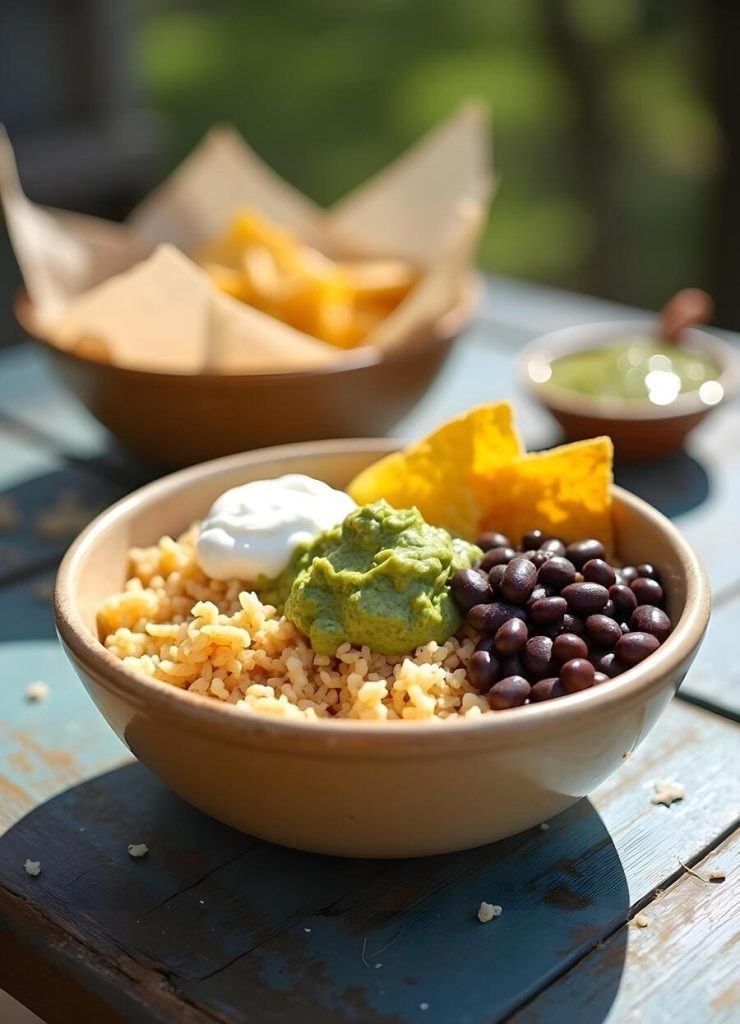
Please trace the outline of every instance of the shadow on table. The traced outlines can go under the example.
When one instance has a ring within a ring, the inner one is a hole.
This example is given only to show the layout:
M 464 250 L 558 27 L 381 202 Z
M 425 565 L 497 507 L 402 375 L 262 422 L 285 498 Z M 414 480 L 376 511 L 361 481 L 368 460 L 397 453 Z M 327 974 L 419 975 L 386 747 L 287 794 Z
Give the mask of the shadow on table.
M 310 1019 L 313 1024 L 346 1021 L 488 1022 L 501 1020 L 522 1008 L 525 1021 L 538 1020 L 536 995 L 616 930 L 598 988 L 585 1001 L 580 986 L 564 985 L 556 1020 L 599 1023 L 607 1014 L 618 989 L 624 962 L 629 895 L 619 856 L 599 815 L 586 799 L 552 820 L 547 831 L 538 828 L 483 848 L 456 854 L 404 861 L 359 861 L 299 853 L 240 834 L 187 806 L 137 763 L 78 784 L 30 813 L 0 839 L 1 882 L 93 945 L 100 956 L 116 961 L 122 953 L 167 974 L 176 991 L 236 1021 L 256 1013 L 260 1020 Z M 481 900 L 502 906 L 501 917 L 483 925 L 475 918 Z M 40 859 L 43 873 L 35 879 L 21 870 L 26 858 Z M 127 854 L 128 844 L 143 842 L 150 848 L 146 857 L 136 861 Z M 127 996 L 112 984 L 105 997 L 122 1010 Z
M 709 477 L 703 465 L 684 450 L 665 459 L 645 464 L 616 464 L 615 469 L 615 482 L 652 504 L 668 517 L 674 517 L 687 512 L 702 504 L 709 496 L 711 487 Z

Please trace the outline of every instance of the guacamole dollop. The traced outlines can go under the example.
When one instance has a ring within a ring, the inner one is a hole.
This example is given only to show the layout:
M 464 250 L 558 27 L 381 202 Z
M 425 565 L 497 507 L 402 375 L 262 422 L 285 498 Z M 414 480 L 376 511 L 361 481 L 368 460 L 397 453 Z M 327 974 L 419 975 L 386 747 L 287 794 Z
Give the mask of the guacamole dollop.
M 432 640 L 443 643 L 459 628 L 461 620 L 446 583 L 456 570 L 468 567 L 481 557 L 480 549 L 450 535 L 446 530 L 428 525 L 416 508 L 398 511 L 382 500 L 353 510 L 341 524 L 321 534 L 312 544 L 296 550 L 286 571 L 264 588 L 261 595 L 279 605 L 284 596 L 284 614 L 308 637 L 317 654 L 332 654 L 345 641 L 387 655 L 402 655 Z

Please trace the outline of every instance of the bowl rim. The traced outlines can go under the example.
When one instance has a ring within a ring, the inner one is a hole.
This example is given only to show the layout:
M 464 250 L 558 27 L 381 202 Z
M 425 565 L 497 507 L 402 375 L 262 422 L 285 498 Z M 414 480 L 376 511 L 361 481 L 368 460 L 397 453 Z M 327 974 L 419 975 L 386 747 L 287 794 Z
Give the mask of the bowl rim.
M 421 324 L 408 344 L 387 350 L 375 350 L 359 347 L 351 351 L 351 356 L 339 362 L 296 370 L 233 372 L 200 371 L 193 373 L 183 373 L 167 369 L 139 369 L 93 359 L 57 345 L 35 319 L 34 307 L 25 289 L 21 288 L 15 295 L 13 305 L 16 319 L 23 331 L 39 343 L 54 356 L 78 365 L 101 368 L 108 372 L 138 380 L 148 378 L 157 383 L 178 381 L 205 384 L 228 381 L 240 383 L 264 379 L 279 382 L 289 379 L 309 380 L 382 365 L 393 365 L 428 349 L 429 342 L 441 343 L 455 338 L 471 320 L 482 291 L 482 279 L 479 272 L 473 269 L 463 279 L 460 296 L 455 304 L 435 320 Z
M 717 403 L 707 404 L 700 399 L 698 390 L 684 393 L 668 406 L 658 406 L 646 401 L 596 397 L 567 388 L 539 381 L 532 376 L 530 368 L 533 362 L 549 363 L 562 356 L 596 347 L 599 342 L 604 343 L 628 334 L 654 334 L 658 322 L 645 317 L 638 319 L 619 319 L 591 322 L 562 327 L 538 336 L 521 349 L 518 361 L 518 377 L 523 386 L 548 408 L 570 415 L 610 421 L 649 422 L 660 420 L 672 420 L 706 414 L 736 396 L 740 389 L 740 355 L 731 344 L 718 335 L 704 329 L 688 328 L 683 332 L 680 348 L 691 348 L 713 358 L 720 367 L 719 381 L 723 388 L 723 395 Z
M 544 729 L 574 725 L 597 710 L 607 712 L 617 703 L 642 700 L 665 685 L 665 676 L 691 659 L 707 627 L 711 602 L 710 587 L 701 561 L 675 526 L 661 513 L 631 493 L 614 486 L 613 495 L 664 532 L 675 551 L 687 582 L 686 606 L 667 641 L 648 659 L 606 684 L 553 701 L 457 721 L 363 721 L 344 719 L 309 721 L 245 714 L 216 700 L 184 691 L 164 682 L 152 680 L 127 667 L 101 644 L 84 623 L 73 599 L 83 557 L 101 541 L 110 525 L 126 517 L 133 509 L 162 502 L 177 489 L 188 488 L 217 471 L 227 471 L 244 466 L 255 467 L 285 456 L 365 454 L 373 458 L 399 449 L 399 440 L 383 438 L 320 441 L 281 446 L 228 456 L 179 470 L 137 489 L 99 514 L 72 543 L 61 563 L 55 583 L 54 612 L 58 634 L 68 655 L 94 677 L 98 684 L 146 710 L 148 714 L 163 716 L 192 732 L 216 734 L 224 741 L 246 744 L 283 742 L 287 750 L 294 751 L 299 745 L 311 752 L 320 738 L 337 753 L 361 750 L 369 756 L 392 750 L 396 755 L 440 748 L 439 734 L 464 741 L 465 747 L 515 743 L 524 735 Z

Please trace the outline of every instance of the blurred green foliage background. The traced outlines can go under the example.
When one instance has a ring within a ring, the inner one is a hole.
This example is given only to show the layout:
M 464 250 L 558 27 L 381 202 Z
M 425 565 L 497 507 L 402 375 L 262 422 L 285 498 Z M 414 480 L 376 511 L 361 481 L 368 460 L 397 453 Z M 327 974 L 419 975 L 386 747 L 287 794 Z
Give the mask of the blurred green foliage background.
M 144 3 L 140 5 L 135 52 L 137 71 L 147 101 L 166 116 L 169 126 L 168 163 L 179 160 L 215 120 L 232 121 L 264 158 L 289 180 L 326 205 L 380 167 L 469 96 L 481 97 L 491 106 L 495 133 L 495 164 L 501 183 L 481 252 L 481 265 L 491 270 L 654 307 L 684 284 L 712 286 L 713 217 L 722 152 L 721 132 L 711 93 L 712 40 L 704 3 L 688 0 L 458 0 L 452 4 L 427 0 L 252 0 L 214 3 Z

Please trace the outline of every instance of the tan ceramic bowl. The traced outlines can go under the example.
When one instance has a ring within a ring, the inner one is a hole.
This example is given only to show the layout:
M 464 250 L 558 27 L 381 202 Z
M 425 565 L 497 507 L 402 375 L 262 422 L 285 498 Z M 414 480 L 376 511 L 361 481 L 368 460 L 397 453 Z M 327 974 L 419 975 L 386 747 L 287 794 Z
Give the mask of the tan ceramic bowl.
M 142 371 L 120 367 L 57 348 L 44 334 L 25 295 L 16 301 L 16 315 L 24 330 L 44 345 L 56 373 L 98 420 L 128 448 L 152 462 L 174 467 L 237 452 L 296 441 L 386 434 L 421 398 L 444 364 L 458 335 L 469 322 L 479 291 L 478 278 L 472 275 L 457 306 L 413 337 L 402 347 L 384 356 L 360 349 L 339 368 L 320 368 L 293 373 L 189 374 Z
M 716 336 L 696 329 L 687 329 L 682 336 L 682 346 L 711 358 L 721 369 L 722 394 L 705 402 L 698 391 L 684 394 L 668 406 L 657 406 L 648 402 L 601 399 L 563 388 L 555 388 L 547 383 L 548 368 L 553 360 L 576 351 L 606 346 L 628 334 L 654 334 L 656 326 L 654 321 L 613 321 L 604 323 L 579 325 L 554 331 L 540 337 L 525 347 L 520 354 L 520 375 L 524 385 L 552 414 L 562 427 L 568 440 L 578 440 L 606 434 L 612 438 L 617 458 L 624 461 L 641 462 L 666 456 L 680 449 L 689 433 L 719 404 L 737 393 L 740 380 L 740 357 L 731 346 Z
M 655 562 L 664 576 L 675 631 L 654 655 L 613 682 L 553 702 L 489 714 L 476 721 L 362 723 L 351 720 L 308 723 L 245 715 L 228 706 L 137 675 L 106 651 L 96 638 L 95 616 L 100 602 L 123 585 L 127 549 L 155 542 L 163 533 L 176 534 L 201 516 L 218 494 L 240 483 L 290 472 L 304 472 L 342 488 L 360 470 L 396 446 L 389 440 L 350 440 L 296 445 L 229 457 L 179 472 L 136 491 L 99 516 L 72 545 L 61 566 L 56 586 L 55 609 L 59 636 L 74 667 L 104 717 L 130 749 L 168 785 L 190 803 L 237 829 L 292 847 L 324 853 L 360 857 L 405 857 L 447 852 L 481 845 L 533 826 L 585 796 L 622 764 L 626 756 L 647 734 L 681 682 L 698 649 L 709 618 L 710 596 L 706 577 L 695 554 L 668 520 L 630 493 L 614 488 L 614 515 L 619 555 L 627 562 Z

